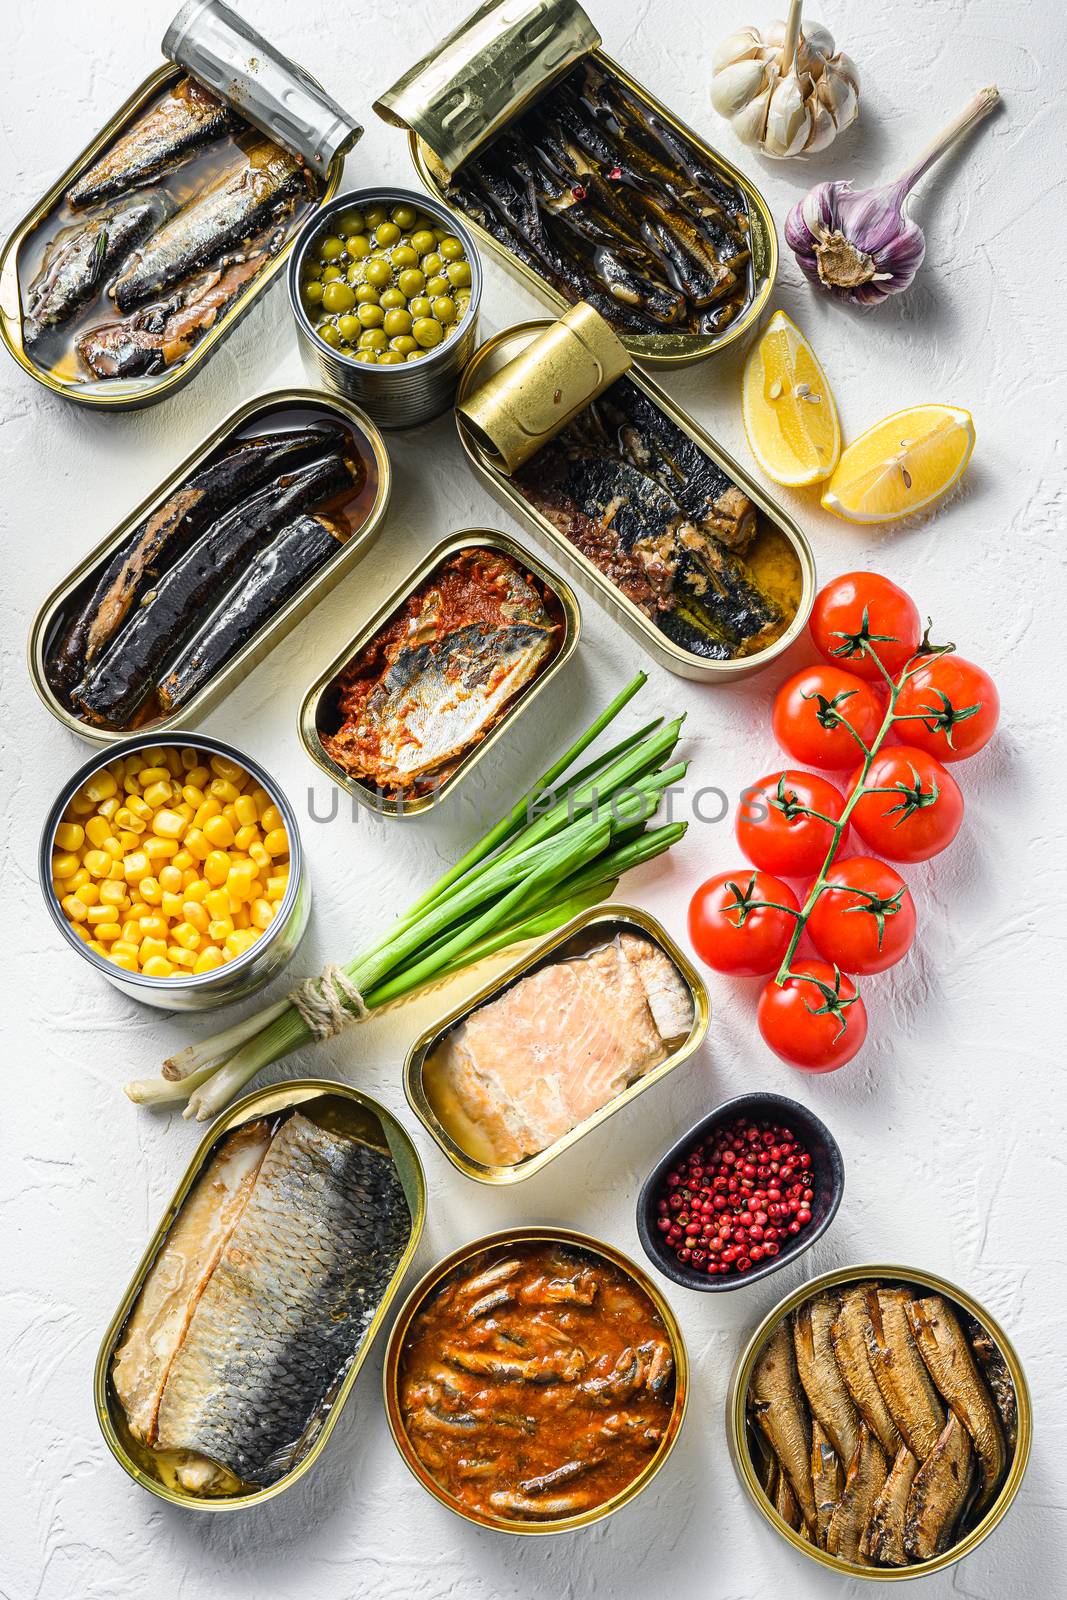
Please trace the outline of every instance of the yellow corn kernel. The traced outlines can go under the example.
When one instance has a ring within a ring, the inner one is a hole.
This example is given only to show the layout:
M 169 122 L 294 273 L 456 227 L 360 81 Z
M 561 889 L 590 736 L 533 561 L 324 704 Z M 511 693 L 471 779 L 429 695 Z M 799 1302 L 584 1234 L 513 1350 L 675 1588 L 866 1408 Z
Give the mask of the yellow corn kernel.
M 183 842 L 185 848 L 196 861 L 203 862 L 211 852 L 212 845 L 200 828 L 191 827 L 187 833 Z
M 71 922 L 68 925 L 72 934 L 76 936 L 80 941 L 86 944 L 93 943 L 92 938 L 87 926 L 79 923 Z
M 182 768 L 186 773 L 196 767 L 200 761 L 200 754 L 194 747 L 182 747 L 179 752 L 179 757 Z
M 96 806 L 105 801 L 116 794 L 117 786 L 114 776 L 106 768 L 93 775 L 84 786 L 82 793 Z
M 173 808 L 187 823 L 191 823 L 195 815 L 196 808 L 184 800 L 173 802 Z
M 192 970 L 195 963 L 196 952 L 184 948 L 178 945 L 170 945 L 167 951 L 167 958 L 173 962 L 177 967 Z
M 123 781 L 123 788 L 129 805 L 129 797 L 134 796 L 140 796 L 141 792 L 141 788 L 138 777 L 128 772 Z
M 118 796 L 112 796 L 99 804 L 97 808 L 98 814 L 103 818 L 110 821 L 115 815 L 120 807 L 120 801 Z
M 118 913 L 115 906 L 102 903 L 87 909 L 87 920 L 90 925 L 105 924 L 116 920 Z
M 226 882 L 230 869 L 230 860 L 223 850 L 213 849 L 203 863 L 204 875 L 211 884 L 218 886 Z
M 86 882 L 79 883 L 80 872 L 72 880 L 68 880 L 69 892 L 75 892 L 86 906 L 95 905 L 99 899 L 100 887 L 97 883 L 93 882 L 86 872 Z
M 146 804 L 140 795 L 132 795 L 128 798 L 126 808 L 142 819 L 146 824 L 151 821 L 153 814 L 152 807 Z
M 197 809 L 193 821 L 193 828 L 202 829 L 207 821 L 212 817 L 220 815 L 222 808 L 220 802 L 209 796 Z
M 262 819 L 264 813 L 274 804 L 271 797 L 262 787 L 257 786 L 250 792 L 255 805 L 258 819 Z
M 226 936 L 224 943 L 226 949 L 234 956 L 240 955 L 255 942 L 256 935 L 252 930 L 244 929 L 238 929 Z
M 164 891 L 162 896 L 161 907 L 161 914 L 170 922 L 182 919 L 182 907 L 183 903 L 181 895 Z
M 162 940 L 151 938 L 142 938 L 139 948 L 139 957 L 143 965 L 146 961 L 156 957 L 166 957 L 166 943 Z
M 182 875 L 182 895 L 187 894 L 189 890 L 200 881 L 198 874 L 194 867 L 184 868 Z
M 145 820 L 128 805 L 121 807 L 116 811 L 114 821 L 116 826 L 121 830 L 137 833 L 142 833 L 145 828 Z
M 182 906 L 182 913 L 184 921 L 201 933 L 207 932 L 209 920 L 207 911 L 203 905 L 193 900 L 186 899 Z
M 121 926 L 121 935 L 123 942 L 131 944 L 137 949 L 141 940 L 139 917 L 128 914 L 127 919 Z
M 202 941 L 200 931 L 188 922 L 180 921 L 171 930 L 171 939 L 185 949 L 193 951 L 198 950 Z
M 219 754 L 214 754 L 209 759 L 209 763 L 212 773 L 218 778 L 236 784 L 243 782 L 247 775 L 244 769 L 237 763 L 229 758 Z
M 229 917 L 229 893 L 223 888 L 217 887 L 209 890 L 204 898 L 204 903 L 210 917 Z
M 212 918 L 209 924 L 208 933 L 211 940 L 217 943 L 225 940 L 234 931 L 234 925 L 229 916 Z
M 262 870 L 271 864 L 271 858 L 269 853 L 265 848 L 261 840 L 253 842 L 248 848 L 249 856 L 256 866 Z
M 124 867 L 122 858 L 119 857 L 112 860 L 110 869 L 107 875 L 108 879 L 112 881 L 124 881 Z
M 81 864 L 78 856 L 72 853 L 60 853 L 52 855 L 51 864 L 52 877 L 61 880 L 71 879 L 79 870 Z
M 219 849 L 224 849 L 233 844 L 235 837 L 232 825 L 224 815 L 219 814 L 206 820 L 203 826 L 203 832 L 212 845 Z
M 164 806 L 156 812 L 152 825 L 153 833 L 158 837 L 175 841 L 179 840 L 188 826 L 186 819 L 173 810 Z
M 113 959 L 119 956 L 126 956 L 131 957 L 136 961 L 139 957 L 139 949 L 137 941 L 126 939 L 125 925 L 122 930 L 122 936 L 112 944 L 111 954 Z
M 283 819 L 277 807 L 272 803 L 261 814 L 260 820 L 264 833 L 283 827 Z
M 250 918 L 252 926 L 262 930 L 269 926 L 274 916 L 274 908 L 270 901 L 265 898 L 258 898 L 252 901 L 250 908 Z
M 168 933 L 168 925 L 166 920 L 160 913 L 154 913 L 139 919 L 139 926 L 143 938 L 159 939 L 165 941 Z
M 120 927 L 117 921 L 112 920 L 106 923 L 98 923 L 92 927 L 94 940 L 104 944 L 113 941 L 117 941 L 120 937 Z
M 106 840 L 112 837 L 112 832 L 109 822 L 103 817 L 98 814 L 88 820 L 85 827 L 85 836 L 93 847 L 102 848 Z
M 71 820 L 76 817 L 83 817 L 93 814 L 96 809 L 96 804 L 81 791 L 70 801 L 65 816 L 65 820 Z
M 108 880 L 103 883 L 100 888 L 100 901 L 106 905 L 126 907 L 129 903 L 125 882 Z
M 88 907 L 75 895 L 71 894 L 64 897 L 60 900 L 61 907 L 69 920 L 80 923 L 87 921 Z
M 231 898 L 231 918 L 236 929 L 243 930 L 250 926 L 250 917 L 248 907 L 240 902 L 235 903 Z
M 208 945 L 197 954 L 192 970 L 196 974 L 202 974 L 213 970 L 222 965 L 224 957 L 216 945 Z
M 288 853 L 288 841 L 286 832 L 283 827 L 273 827 L 265 836 L 263 842 L 265 848 L 271 857 L 281 856 Z
M 142 900 L 150 906 L 161 906 L 163 892 L 155 876 L 146 876 L 138 882 L 138 892 Z
M 105 878 L 109 875 L 112 858 L 105 850 L 91 850 L 86 852 L 83 858 L 85 866 L 94 878 Z
M 150 977 L 167 977 L 172 975 L 174 971 L 173 963 L 163 954 L 156 954 L 151 956 L 146 960 L 142 960 L 142 973 Z
M 250 899 L 250 888 L 254 875 L 251 865 L 237 865 L 230 868 L 226 882 L 226 888 L 232 902 L 235 898 L 239 901 Z
M 259 839 L 259 828 L 254 824 L 247 824 L 239 827 L 236 832 L 234 842 L 237 849 L 241 851 L 248 851 L 251 845 Z
M 123 856 L 139 847 L 140 837 L 140 831 L 122 829 L 117 836 Z
M 167 864 L 160 869 L 158 876 L 161 887 L 165 892 L 176 894 L 180 892 L 182 887 L 182 876 L 181 871 L 174 862 Z
M 194 857 L 186 850 L 183 844 L 172 859 L 172 864 L 181 874 L 192 869 L 197 865 Z
M 109 957 L 112 964 L 123 970 L 139 972 L 139 964 L 136 956 L 131 956 L 125 952 L 115 955 L 115 945 L 112 945 Z
M 182 801 L 192 806 L 194 810 L 202 804 L 206 798 L 205 791 L 198 786 L 187 782 L 182 788 Z
M 104 945 L 96 939 L 87 937 L 85 941 L 87 947 L 95 953 L 106 958 L 108 953 Z
M 171 773 L 162 759 L 158 761 L 152 761 L 141 770 L 139 775 L 143 790 L 147 791 L 152 784 L 163 782 L 167 784 L 167 793 L 169 797 Z M 159 752 L 161 758 L 163 753 Z
M 164 752 L 165 763 L 173 776 L 179 779 L 183 779 L 185 769 L 182 762 L 180 752 L 172 747 L 167 747 Z
M 176 839 L 153 836 L 147 837 L 142 848 L 151 862 L 161 862 L 176 855 L 178 850 L 178 845 Z
M 186 775 L 186 783 L 199 789 L 204 790 L 211 777 L 210 769 L 205 765 L 197 765 L 189 770 Z
M 279 901 L 284 898 L 287 886 L 287 878 L 280 875 L 270 875 L 266 881 L 266 898 L 271 901 Z
M 55 837 L 55 843 L 60 850 L 66 852 L 76 852 L 81 848 L 85 837 L 85 830 L 78 824 L 67 822 L 61 822 L 57 827 Z
M 201 904 L 205 902 L 206 895 L 210 892 L 210 887 L 204 878 L 185 873 L 183 877 L 187 880 L 192 877 L 192 881 L 187 881 L 183 892 L 187 901 L 194 901 Z
M 234 804 L 234 809 L 239 823 L 243 826 L 255 825 L 258 819 L 254 800 L 250 794 L 240 794 Z
M 221 806 L 228 802 L 235 802 L 240 792 L 234 783 L 225 778 L 215 777 L 209 783 L 207 787 L 207 793 L 210 798 L 214 798 Z
M 111 857 L 112 861 L 121 861 L 123 857 L 123 851 L 122 846 L 119 840 L 113 836 L 109 836 L 103 843 L 101 848 Z

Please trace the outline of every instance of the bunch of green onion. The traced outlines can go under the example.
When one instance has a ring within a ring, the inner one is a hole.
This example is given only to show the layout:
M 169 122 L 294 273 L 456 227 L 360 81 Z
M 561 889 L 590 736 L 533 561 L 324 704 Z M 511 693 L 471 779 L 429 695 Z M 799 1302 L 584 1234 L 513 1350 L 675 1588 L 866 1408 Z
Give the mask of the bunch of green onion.
M 562 790 L 558 781 L 647 681 L 640 672 L 521 800 L 374 943 L 341 968 L 370 1011 L 396 1001 L 428 983 L 448 977 L 511 945 L 546 935 L 583 910 L 610 896 L 623 873 L 665 852 L 684 834 L 685 823 L 649 827 L 665 791 L 683 778 L 688 763 L 671 761 L 683 720 L 650 722 L 569 776 Z M 131 1100 L 155 1105 L 188 1102 L 183 1115 L 205 1121 L 223 1109 L 261 1069 L 312 1041 L 313 1035 L 294 1004 L 286 999 L 167 1060 L 162 1076 L 125 1085 Z

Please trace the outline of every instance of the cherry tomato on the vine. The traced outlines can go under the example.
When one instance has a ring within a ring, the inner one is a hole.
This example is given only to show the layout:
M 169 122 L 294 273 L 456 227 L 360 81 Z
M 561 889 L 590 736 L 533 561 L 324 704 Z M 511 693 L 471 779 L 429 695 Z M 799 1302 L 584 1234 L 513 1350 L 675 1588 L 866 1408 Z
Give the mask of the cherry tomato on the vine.
M 908 720 L 896 723 L 896 731 L 903 742 L 920 747 L 944 762 L 955 762 L 972 756 L 987 744 L 999 722 L 1000 698 L 992 679 L 982 668 L 954 654 L 933 656 L 906 681 L 897 697 L 896 716 Z
M 841 576 L 824 586 L 815 599 L 809 625 L 815 646 L 827 661 L 843 666 L 864 679 L 885 682 L 883 674 L 863 643 L 868 640 L 891 677 L 895 679 L 917 650 L 921 636 L 920 616 L 912 599 L 891 580 L 872 572 L 852 572 Z
M 822 890 L 807 919 L 806 929 L 821 956 L 841 969 L 863 976 L 888 969 L 904 956 L 913 942 L 916 924 L 915 904 L 904 880 L 889 865 L 870 857 L 856 856 L 835 862 L 826 875 L 827 886 Z
M 790 887 L 764 872 L 743 868 L 714 876 L 700 886 L 691 900 L 688 921 L 689 937 L 696 952 L 707 965 L 723 973 L 757 976 L 778 970 L 795 929 L 799 905 Z
M 833 826 L 820 818 L 839 819 L 846 803 L 842 794 L 828 779 L 798 770 L 788 769 L 767 775 L 743 791 L 735 825 L 738 844 L 750 861 L 763 871 L 797 878 L 820 871 L 833 841 Z M 818 816 L 805 815 L 806 810 L 817 812 Z
M 851 767 L 863 752 L 857 738 L 869 749 L 884 719 L 883 704 L 871 685 L 847 671 L 832 665 L 815 665 L 799 671 L 779 688 L 772 709 L 772 729 L 778 742 L 795 760 L 826 769 Z
M 853 1058 L 866 1039 L 867 1021 L 864 1004 L 851 980 L 825 961 L 800 960 L 791 962 L 792 975 L 780 987 L 773 979 L 765 985 L 758 1004 L 757 1019 L 761 1033 L 768 1046 L 787 1063 L 811 1072 L 832 1072 Z
M 953 840 L 962 822 L 964 807 L 962 794 L 952 775 L 928 752 L 913 746 L 892 746 L 880 751 L 869 767 L 865 786 L 868 791 L 857 800 L 850 817 L 855 830 L 869 847 L 893 861 L 918 862 L 938 854 Z M 852 786 L 860 779 L 857 771 Z

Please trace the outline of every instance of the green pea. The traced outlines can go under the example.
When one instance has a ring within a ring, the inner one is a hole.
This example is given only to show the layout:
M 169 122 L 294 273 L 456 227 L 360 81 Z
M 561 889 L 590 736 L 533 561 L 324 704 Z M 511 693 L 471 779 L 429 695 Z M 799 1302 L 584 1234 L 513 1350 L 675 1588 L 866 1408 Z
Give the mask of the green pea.
M 424 296 L 417 296 L 409 301 L 408 310 L 413 318 L 429 318 L 432 314 L 432 306 L 430 300 Z
M 361 259 L 370 254 L 371 247 L 370 242 L 366 234 L 359 232 L 349 237 L 346 246 L 348 254 L 353 258 Z
M 391 213 L 391 220 L 402 230 L 409 230 L 415 225 L 417 218 L 417 213 L 414 207 L 406 204 L 402 204 L 395 207 Z
M 400 355 L 405 356 L 418 349 L 417 342 L 409 335 L 402 335 L 391 338 L 390 343 L 390 348 Z
M 382 288 L 390 283 L 392 276 L 392 268 L 390 263 L 383 257 L 375 255 L 366 262 L 364 273 L 365 280 L 377 288 Z
M 377 364 L 378 358 L 378 352 L 370 349 L 360 349 L 355 352 L 353 359 L 362 364 Z
M 444 274 L 442 273 L 428 278 L 425 288 L 426 294 L 431 299 L 448 294 L 451 286 L 449 280 Z
M 425 280 L 423 273 L 417 269 L 412 268 L 401 272 L 397 281 L 397 286 L 408 299 L 419 296 L 424 288 Z
M 363 234 L 365 223 L 362 212 L 357 209 L 351 209 L 338 218 L 338 231 L 349 240 L 354 235 Z
M 350 311 L 356 302 L 356 297 L 351 288 L 345 282 L 335 281 L 326 285 L 323 291 L 322 303 L 325 310 L 331 313 L 342 313 Z
M 441 296 L 434 299 L 432 306 L 433 315 L 440 324 L 449 324 L 455 322 L 457 314 L 456 305 L 452 298 L 448 296 Z
M 400 230 L 394 223 L 386 221 L 377 226 L 375 233 L 375 244 L 377 248 L 387 248 L 398 243 L 400 236 Z
M 411 246 L 420 256 L 434 249 L 435 242 L 434 235 L 430 229 L 421 229 L 411 235 Z
M 365 210 L 365 223 L 368 228 L 375 229 L 387 220 L 387 211 L 383 205 L 378 204 Z
M 311 260 L 305 262 L 304 272 L 306 280 L 317 280 L 322 278 L 322 264 Z
M 402 292 L 396 287 L 390 287 L 382 292 L 379 301 L 384 311 L 406 307 L 406 299 Z
M 342 269 L 336 265 L 330 265 L 323 270 L 322 277 L 323 284 L 336 281 L 343 277 Z
M 396 365 L 404 363 L 404 356 L 392 349 L 388 349 L 379 353 L 377 359 L 379 365 Z
M 399 336 L 411 334 L 412 319 L 408 311 L 403 309 L 391 309 L 386 312 L 383 325 L 386 333 L 391 336 Z
M 356 288 L 363 282 L 363 267 L 357 262 L 353 262 L 348 268 L 345 276 L 348 283 Z
M 469 263 L 464 260 L 456 260 L 449 263 L 446 269 L 447 276 L 453 288 L 465 288 L 471 285 L 471 269 Z
M 410 362 L 416 361 L 423 358 L 427 352 L 418 348 L 410 352 L 405 357 L 405 361 Z
M 357 317 L 349 312 L 338 318 L 337 325 L 344 339 L 349 343 L 355 343 L 360 333 L 360 324 Z
M 377 305 L 379 301 L 379 293 L 370 283 L 362 283 L 356 288 L 355 295 L 357 303 L 361 305 Z
M 435 240 L 438 244 L 448 236 L 447 230 L 435 225 L 432 231 L 433 231 Z
M 441 342 L 443 335 L 441 325 L 431 317 L 420 317 L 413 322 L 412 329 L 412 335 L 420 346 L 424 349 L 432 348 Z
M 323 240 L 320 249 L 321 260 L 328 262 L 337 261 L 344 252 L 345 247 L 342 238 L 330 235 Z
M 364 329 L 380 328 L 383 322 L 384 315 L 379 306 L 368 303 L 359 306 L 357 315 L 361 324 Z
M 388 339 L 382 328 L 378 327 L 365 329 L 359 336 L 358 343 L 359 349 L 369 349 L 377 351 L 385 350 L 388 346 Z
M 440 242 L 440 253 L 446 261 L 454 261 L 464 258 L 464 247 L 460 239 L 448 234 Z
M 401 244 L 395 247 L 391 253 L 391 260 L 394 267 L 401 271 L 407 268 L 418 267 L 419 257 L 416 251 L 410 246 Z
M 317 306 L 322 303 L 323 293 L 323 284 L 318 281 L 311 281 L 304 285 L 304 294 L 305 302 L 311 306 Z
M 441 255 L 435 251 L 431 251 L 423 256 L 421 262 L 422 270 L 428 278 L 443 272 L 444 264 Z
M 336 348 L 342 343 L 342 337 L 336 325 L 328 322 L 318 327 L 317 332 L 319 337 L 330 346 Z

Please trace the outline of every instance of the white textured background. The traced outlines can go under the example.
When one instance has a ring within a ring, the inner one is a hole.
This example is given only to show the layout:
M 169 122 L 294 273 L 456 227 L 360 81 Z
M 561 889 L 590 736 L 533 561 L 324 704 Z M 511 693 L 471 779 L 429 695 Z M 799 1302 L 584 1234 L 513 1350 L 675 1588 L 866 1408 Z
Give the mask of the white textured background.
M 275 288 L 188 389 L 156 409 L 123 417 L 82 414 L 1 360 L 3 764 L 3 980 L 8 991 L 0 1103 L 0 1354 L 0 1590 L 5 1600 L 248 1599 L 507 1600 L 522 1596 L 749 1600 L 859 1593 L 785 1547 L 744 1500 L 725 1450 L 722 1402 L 743 1332 L 804 1274 L 854 1261 L 890 1259 L 942 1271 L 979 1295 L 1014 1336 L 1035 1393 L 1036 1441 L 1028 1479 L 1007 1521 L 970 1560 L 925 1584 L 924 1596 L 1040 1600 L 1062 1592 L 1065 1552 L 1063 1001 L 1063 609 L 1063 66 L 1067 38 L 1055 0 L 836 0 L 814 8 L 861 65 L 862 122 L 816 163 L 771 164 L 741 150 L 708 108 L 709 53 L 721 35 L 762 15 L 771 0 L 592 0 L 607 47 L 756 179 L 777 216 L 819 177 L 891 178 L 980 84 L 999 82 L 1005 109 L 925 183 L 918 208 L 929 250 L 914 292 L 866 315 L 818 300 L 786 258 L 775 297 L 810 335 L 834 386 L 847 438 L 893 409 L 933 399 L 971 408 L 979 441 L 962 495 L 925 528 L 853 530 L 793 496 L 824 578 L 859 565 L 885 569 L 999 682 L 1005 710 L 997 743 L 959 773 L 969 807 L 963 831 L 945 858 L 908 872 L 921 912 L 919 945 L 900 969 L 866 984 L 871 1037 L 861 1059 L 830 1079 L 805 1079 L 768 1055 L 754 1028 L 755 986 L 711 978 L 715 1017 L 707 1046 L 691 1064 L 535 1179 L 502 1193 L 463 1180 L 419 1130 L 431 1198 L 419 1269 L 467 1238 L 512 1221 L 555 1220 L 590 1229 L 639 1254 L 632 1209 L 641 1178 L 664 1147 L 721 1098 L 757 1086 L 800 1096 L 827 1119 L 845 1151 L 848 1188 L 835 1227 L 798 1266 L 725 1298 L 670 1291 L 689 1340 L 695 1379 L 689 1420 L 670 1464 L 635 1505 L 586 1534 L 538 1542 L 478 1533 L 432 1502 L 406 1473 L 386 1432 L 374 1355 L 318 1468 L 259 1513 L 210 1518 L 171 1510 L 133 1486 L 107 1454 L 94 1422 L 90 1376 L 101 1330 L 199 1136 L 188 1123 L 135 1110 L 119 1087 L 203 1027 L 127 1003 L 62 946 L 41 905 L 34 862 L 42 813 L 87 748 L 51 721 L 26 679 L 23 644 L 32 615 L 51 585 L 232 408 L 258 392 L 302 378 L 283 288 Z M 588 601 L 580 656 L 499 753 L 440 815 L 402 827 L 341 815 L 304 831 L 317 901 L 296 974 L 349 955 L 454 854 L 641 663 L 639 650 Z M 391 442 L 397 473 L 391 516 L 375 552 L 204 725 L 263 759 L 304 813 L 310 788 L 324 809 L 330 790 L 297 744 L 301 692 L 403 569 L 443 534 L 470 524 L 511 525 L 469 474 L 448 418 Z M 7 18 L 0 111 L 0 221 L 6 232 L 155 62 L 172 0 L 19 1 Z M 372 116 L 371 99 L 466 11 L 468 0 L 246 1 L 250 16 L 368 124 L 348 169 L 350 184 L 412 181 L 403 139 Z M 688 684 L 652 667 L 638 714 L 686 708 L 694 782 L 736 791 L 777 762 L 766 713 L 784 665 L 727 692 Z M 292 1063 L 297 1071 L 341 1074 L 379 1097 L 412 1128 L 399 1078 L 406 1047 L 431 1007 L 422 1003 Z M 736 864 L 731 830 L 695 825 L 681 848 L 625 885 L 681 938 L 688 895 L 703 875 Z M 668 388 L 746 463 L 738 406 L 739 356 L 670 376 Z M 490 261 L 482 317 L 486 334 L 540 309 Z

